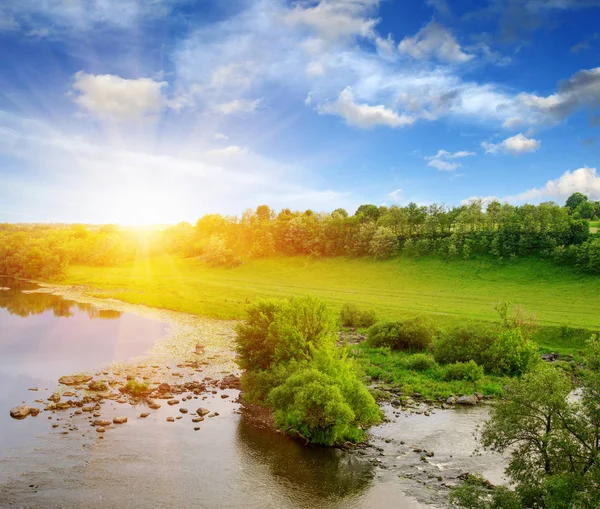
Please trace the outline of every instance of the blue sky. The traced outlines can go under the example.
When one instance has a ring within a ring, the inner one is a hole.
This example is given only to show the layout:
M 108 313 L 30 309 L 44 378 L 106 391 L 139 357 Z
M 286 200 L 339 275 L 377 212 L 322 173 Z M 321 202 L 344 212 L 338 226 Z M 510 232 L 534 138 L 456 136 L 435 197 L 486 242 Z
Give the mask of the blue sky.
M 576 190 L 600 200 L 599 138 L 600 116 L 600 0 L 320 0 L 297 2 L 281 0 L 6 0 L 0 6 L 0 221 L 114 222 L 137 223 L 193 221 L 205 213 L 237 214 L 260 205 L 329 211 L 342 206 L 353 212 L 359 204 L 445 203 L 452 206 L 474 197 L 495 197 L 511 203 L 561 201 Z

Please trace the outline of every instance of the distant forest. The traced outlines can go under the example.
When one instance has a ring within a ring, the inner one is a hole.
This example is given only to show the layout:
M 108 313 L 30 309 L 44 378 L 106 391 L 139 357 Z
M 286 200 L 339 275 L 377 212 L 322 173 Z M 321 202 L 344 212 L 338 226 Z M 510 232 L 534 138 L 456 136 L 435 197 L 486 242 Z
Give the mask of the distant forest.
M 337 209 L 330 213 L 303 212 L 284 209 L 277 213 L 264 204 L 239 216 L 204 215 L 194 225 L 184 222 L 164 229 L 138 229 L 115 226 L 0 224 L 0 274 L 26 278 L 46 278 L 58 276 L 66 271 L 69 264 L 114 265 L 131 261 L 137 256 L 169 254 L 184 257 L 199 257 L 211 266 L 235 266 L 250 258 L 304 255 L 319 257 L 347 256 L 386 259 L 402 253 L 408 256 L 437 255 L 449 260 L 459 258 L 465 259 L 485 255 L 501 260 L 533 255 L 549 259 L 588 273 L 600 274 L 600 233 L 590 233 L 590 221 L 597 221 L 600 216 L 600 202 L 591 201 L 582 193 L 574 193 L 563 207 L 553 202 L 516 206 L 494 202 L 485 204 L 477 199 L 459 207 L 446 207 L 442 205 L 419 206 L 412 202 L 405 207 L 361 205 L 352 216 L 345 209 Z

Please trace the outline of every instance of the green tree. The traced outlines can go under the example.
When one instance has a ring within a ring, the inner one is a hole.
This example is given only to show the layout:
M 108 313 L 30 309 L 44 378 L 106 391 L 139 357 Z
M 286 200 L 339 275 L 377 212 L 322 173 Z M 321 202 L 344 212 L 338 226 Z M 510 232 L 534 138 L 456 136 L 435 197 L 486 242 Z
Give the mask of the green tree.
M 573 213 L 581 203 L 588 201 L 588 197 L 580 192 L 574 192 L 566 201 L 566 206 L 569 210 L 570 213 Z

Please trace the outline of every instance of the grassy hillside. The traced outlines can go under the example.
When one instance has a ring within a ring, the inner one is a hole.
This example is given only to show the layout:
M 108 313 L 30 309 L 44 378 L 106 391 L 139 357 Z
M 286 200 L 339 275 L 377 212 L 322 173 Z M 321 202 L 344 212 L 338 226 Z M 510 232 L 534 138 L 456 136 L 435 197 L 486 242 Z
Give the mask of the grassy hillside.
M 445 262 L 437 258 L 424 257 L 419 259 L 399 258 L 383 262 L 366 259 L 308 259 L 303 257 L 254 260 L 234 269 L 208 268 L 197 260 L 161 257 L 139 259 L 134 263 L 116 267 L 73 266 L 63 283 L 98 288 L 90 292 L 94 295 L 221 318 L 238 318 L 242 316 L 245 304 L 258 296 L 285 296 L 310 293 L 323 298 L 338 308 L 345 302 L 353 302 L 375 309 L 382 318 L 397 319 L 424 313 L 440 315 L 442 319 L 470 318 L 486 320 L 497 319 L 493 306 L 501 299 L 518 304 L 536 315 L 539 323 L 545 325 L 567 325 L 573 327 L 600 328 L 600 315 L 596 306 L 600 299 L 600 278 L 582 275 L 535 259 L 524 259 L 502 264 L 478 260 Z

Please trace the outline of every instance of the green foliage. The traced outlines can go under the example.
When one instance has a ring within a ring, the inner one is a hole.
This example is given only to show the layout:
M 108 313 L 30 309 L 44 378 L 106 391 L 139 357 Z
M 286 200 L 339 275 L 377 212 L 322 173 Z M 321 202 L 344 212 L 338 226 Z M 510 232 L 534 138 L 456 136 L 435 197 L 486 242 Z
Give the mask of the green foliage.
M 342 308 L 340 314 L 340 321 L 343 326 L 356 328 L 363 327 L 370 327 L 377 321 L 377 317 L 375 311 L 371 309 L 365 310 L 362 309 L 357 305 L 353 303 L 345 303 Z
M 484 369 L 471 359 L 469 362 L 459 362 L 446 365 L 443 371 L 443 379 L 448 381 L 455 380 L 460 380 L 475 383 L 484 378 Z
M 600 502 L 600 397 L 600 341 L 593 335 L 584 356 L 581 377 L 581 400 L 576 400 L 569 397 L 573 388 L 569 377 L 553 366 L 543 365 L 519 379 L 513 379 L 506 388 L 505 397 L 492 408 L 490 418 L 483 426 L 481 440 L 484 447 L 502 453 L 508 453 L 509 459 L 506 472 L 515 488 L 513 492 L 497 491 L 484 491 L 468 482 L 453 494 L 454 503 L 463 507 L 504 507 L 499 500 L 510 501 L 509 507 L 534 507 L 547 509 L 596 508 Z
M 213 234 L 209 241 L 202 258 L 210 267 L 234 267 L 239 266 L 242 262 L 240 258 L 228 247 L 224 236 L 217 234 Z
M 434 324 L 429 317 L 420 316 L 403 322 L 381 322 L 377 323 L 370 328 L 368 332 L 368 341 L 371 346 L 382 347 L 388 347 L 399 350 L 423 350 L 429 348 L 437 331 Z
M 517 375 L 521 375 L 531 370 L 539 361 L 539 352 L 537 346 L 531 341 L 524 339 L 520 329 L 510 329 L 502 332 L 491 345 L 489 353 L 489 368 L 491 372 L 513 376 Z
M 502 386 L 505 382 L 503 378 L 492 375 L 485 375 L 474 382 L 461 379 L 457 380 L 448 380 L 444 378 L 445 368 L 434 364 L 423 372 L 408 368 L 409 360 L 414 354 L 385 348 L 374 348 L 365 343 L 345 346 L 347 353 L 357 361 L 365 372 L 371 379 L 390 384 L 399 388 L 406 394 L 417 392 L 430 399 L 445 398 L 452 395 L 470 393 L 478 391 L 486 395 L 502 396 Z
M 121 391 L 132 395 L 138 397 L 146 395 L 150 393 L 149 385 L 144 382 L 140 382 L 136 380 L 129 380 L 126 384 Z
M 244 370 L 270 370 L 275 363 L 306 360 L 311 358 L 314 351 L 331 349 L 335 344 L 337 326 L 334 315 L 325 303 L 313 297 L 308 296 L 289 299 L 258 299 L 247 307 L 247 319 L 236 327 L 238 362 Z
M 372 396 L 360 381 L 352 363 L 343 357 L 339 358 L 329 353 L 319 352 L 308 366 L 295 372 L 281 385 L 271 391 L 267 399 L 267 404 L 273 409 L 276 424 L 291 434 L 299 436 L 313 443 L 328 445 L 346 442 L 358 442 L 364 439 L 363 427 L 378 423 L 380 419 L 380 411 Z
M 369 254 L 373 256 L 376 259 L 385 259 L 389 258 L 395 254 L 398 248 L 398 237 L 390 227 L 383 226 L 379 226 L 375 232 L 369 244 Z
M 306 296 L 289 299 L 260 299 L 248 306 L 247 319 L 237 326 L 237 345 L 239 364 L 245 371 L 241 380 L 248 400 L 264 404 L 272 408 L 276 425 L 290 434 L 318 444 L 331 445 L 348 441 L 357 442 L 364 438 L 364 428 L 381 420 L 379 410 L 373 398 L 361 382 L 359 372 L 353 362 L 338 354 L 335 349 L 337 334 L 335 316 L 328 306 L 318 299 Z
M 418 371 L 425 371 L 433 369 L 436 365 L 435 361 L 431 355 L 422 353 L 418 353 L 412 355 L 406 359 L 406 367 L 411 370 Z
M 452 328 L 437 338 L 434 342 L 433 353 L 437 362 L 441 364 L 451 364 L 451 363 L 475 361 L 478 365 L 486 367 L 491 365 L 490 360 L 489 351 L 492 344 L 501 331 L 500 327 L 496 324 L 477 322 L 465 322 L 467 323 Z

